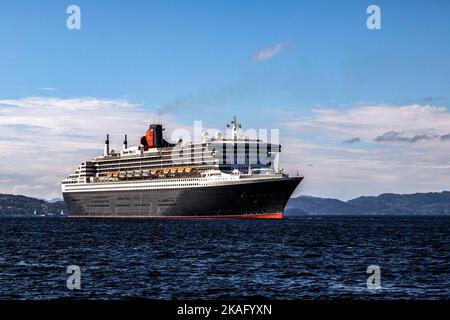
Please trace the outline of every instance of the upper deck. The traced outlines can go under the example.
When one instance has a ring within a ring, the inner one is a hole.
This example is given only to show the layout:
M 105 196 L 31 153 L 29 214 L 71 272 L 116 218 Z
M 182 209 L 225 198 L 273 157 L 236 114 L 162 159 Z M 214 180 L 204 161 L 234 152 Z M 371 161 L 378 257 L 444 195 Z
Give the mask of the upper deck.
M 125 180 L 160 179 L 199 176 L 205 171 L 214 170 L 226 173 L 256 173 L 260 170 L 270 170 L 274 172 L 279 172 L 277 164 L 278 156 L 281 151 L 281 145 L 268 143 L 257 139 L 239 138 L 237 134 L 237 123 L 234 119 L 232 138 L 217 137 L 213 138 L 203 137 L 202 141 L 196 142 L 190 142 L 185 144 L 180 141 L 175 144 L 170 143 L 163 139 L 161 125 L 151 125 L 145 136 L 141 137 L 140 145 L 129 147 L 125 136 L 124 146 L 120 152 L 109 151 L 109 135 L 105 142 L 104 154 L 81 164 L 76 171 L 63 181 L 63 184 L 110 182 Z

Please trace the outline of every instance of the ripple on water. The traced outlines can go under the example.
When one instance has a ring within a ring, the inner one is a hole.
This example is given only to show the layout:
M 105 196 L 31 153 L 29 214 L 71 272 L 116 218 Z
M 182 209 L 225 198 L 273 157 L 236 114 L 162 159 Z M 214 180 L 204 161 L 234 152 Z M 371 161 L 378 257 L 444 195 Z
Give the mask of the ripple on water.
M 305 217 L 278 221 L 215 220 L 121 221 L 15 218 L 0 218 L 0 299 L 56 299 L 69 297 L 111 299 L 147 298 L 166 299 L 222 299 L 245 298 L 301 299 L 355 298 L 372 299 L 450 299 L 450 217 Z M 82 273 L 82 290 L 78 292 L 66 290 L 66 267 L 71 264 L 80 265 Z M 381 289 L 373 291 L 366 288 L 366 267 L 373 264 L 381 267 Z

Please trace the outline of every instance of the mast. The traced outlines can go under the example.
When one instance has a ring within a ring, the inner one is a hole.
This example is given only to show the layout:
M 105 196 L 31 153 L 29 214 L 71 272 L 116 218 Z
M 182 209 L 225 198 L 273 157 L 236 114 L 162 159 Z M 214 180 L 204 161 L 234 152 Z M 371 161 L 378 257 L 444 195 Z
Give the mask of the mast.
M 109 155 L 110 151 L 109 150 L 109 134 L 107 134 L 107 136 L 104 147 L 104 156 L 105 156 Z
M 241 124 L 238 123 L 236 115 L 233 116 L 232 127 L 232 138 L 233 140 L 237 140 L 238 136 L 238 129 L 241 128 Z
M 124 138 L 123 145 L 123 150 L 127 149 L 127 135 L 126 133 Z

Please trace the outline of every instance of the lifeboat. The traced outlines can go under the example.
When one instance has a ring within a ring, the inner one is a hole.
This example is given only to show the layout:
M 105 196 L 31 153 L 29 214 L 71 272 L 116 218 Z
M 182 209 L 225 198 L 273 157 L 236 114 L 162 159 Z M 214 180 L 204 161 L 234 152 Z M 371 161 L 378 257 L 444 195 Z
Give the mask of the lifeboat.
M 107 172 L 107 177 L 112 177 L 113 172 L 112 174 L 112 172 Z
M 157 170 L 152 170 L 150 171 L 151 175 L 157 175 L 155 174 L 159 171 Z
M 170 171 L 170 169 L 165 169 L 163 170 L 164 174 L 168 174 Z
M 184 170 L 184 168 L 178 168 L 177 171 L 178 173 L 182 173 Z
M 174 174 L 175 173 L 177 172 L 177 168 L 172 168 L 171 170 L 170 168 L 170 173 Z
M 188 173 L 190 173 L 192 170 L 192 168 L 185 168 L 185 172 Z
M 127 178 L 132 178 L 133 176 L 133 172 L 131 171 L 132 172 L 127 172 L 126 175 Z
M 121 178 L 121 179 L 126 177 L 126 174 L 123 172 L 119 172 L 119 178 Z
M 148 175 L 149 177 L 149 170 L 143 170 L 142 175 L 147 177 Z
M 134 171 L 133 175 L 136 177 L 140 177 L 142 172 L 139 170 L 135 170 L 137 171 Z
M 114 177 L 118 177 L 119 176 L 119 172 L 113 172 L 112 176 Z

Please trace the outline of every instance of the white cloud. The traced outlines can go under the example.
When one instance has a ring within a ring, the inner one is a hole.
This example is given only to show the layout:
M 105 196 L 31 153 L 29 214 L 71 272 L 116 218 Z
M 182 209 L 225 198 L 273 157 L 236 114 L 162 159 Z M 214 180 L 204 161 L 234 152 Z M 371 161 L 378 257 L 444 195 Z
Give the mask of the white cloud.
M 141 105 L 122 100 L 92 98 L 88 97 L 69 99 L 33 97 L 14 100 L 0 100 L 0 130 L 2 134 L 0 138 L 0 193 L 16 193 L 47 198 L 52 198 L 60 196 L 59 182 L 80 163 L 85 160 L 102 153 L 105 136 L 108 132 L 111 137 L 112 149 L 120 149 L 124 133 L 128 134 L 130 145 L 138 143 L 139 139 L 152 121 L 162 121 L 164 125 L 168 119 L 146 110 Z M 169 131 L 177 125 L 172 122 L 167 126 Z
M 261 49 L 252 55 L 252 60 L 256 62 L 258 61 L 267 60 L 272 58 L 278 54 L 285 48 L 285 44 L 281 42 L 277 43 L 273 46 Z
M 292 137 L 284 140 L 284 165 L 292 171 L 298 168 L 305 176 L 304 186 L 298 191 L 303 193 L 347 199 L 361 195 L 374 195 L 386 192 L 408 193 L 446 190 L 450 189 L 450 141 L 441 138 L 450 132 L 450 112 L 445 108 L 429 106 L 411 105 L 402 107 L 388 106 L 364 106 L 343 110 L 315 109 L 311 117 L 303 117 L 284 121 L 291 133 L 302 139 Z M 361 138 L 359 143 L 349 144 L 345 142 L 355 137 Z
M 415 105 L 409 105 L 400 107 L 390 106 L 362 106 L 340 111 L 338 110 L 321 108 L 312 110 L 314 114 L 310 117 L 297 118 L 284 123 L 291 129 L 305 131 L 315 132 L 319 131 L 323 134 L 327 134 L 340 139 L 350 139 L 356 136 L 361 138 L 361 140 L 373 140 L 377 137 L 391 131 L 398 132 L 413 136 L 423 134 L 431 136 L 440 134 L 443 135 L 450 133 L 450 113 L 447 109 L 442 107 Z

